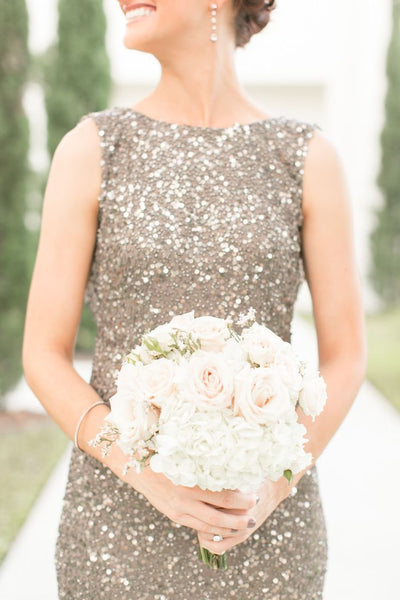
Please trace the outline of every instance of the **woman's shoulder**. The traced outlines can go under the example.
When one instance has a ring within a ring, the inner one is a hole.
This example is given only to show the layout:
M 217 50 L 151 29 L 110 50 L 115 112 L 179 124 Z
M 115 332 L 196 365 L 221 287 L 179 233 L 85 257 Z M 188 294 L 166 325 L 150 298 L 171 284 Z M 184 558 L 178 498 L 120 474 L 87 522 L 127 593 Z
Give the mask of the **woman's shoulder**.
M 278 128 L 280 123 L 283 132 L 287 134 L 292 138 L 296 140 L 298 146 L 307 146 L 307 155 L 312 153 L 311 160 L 315 157 L 319 157 L 320 160 L 332 160 L 335 154 L 337 158 L 338 152 L 335 144 L 329 136 L 325 129 L 318 123 L 314 121 L 291 117 L 285 115 L 277 118 Z
M 98 129 L 105 131 L 106 129 L 110 130 L 118 128 L 121 124 L 125 115 L 126 117 L 126 108 L 119 106 L 113 106 L 97 111 L 93 111 L 83 114 L 80 118 L 77 123 L 78 125 L 83 122 L 87 121 L 89 119 L 93 120 L 96 125 Z
M 290 116 L 284 114 L 273 118 L 277 126 L 282 132 L 284 138 L 287 135 L 294 137 L 303 138 L 301 137 L 311 138 L 315 132 L 323 132 L 321 125 L 316 122 Z
M 329 135 L 319 123 L 311 120 L 306 120 L 289 116 L 284 115 L 274 118 L 277 130 L 277 137 L 282 140 L 282 145 L 286 145 L 287 148 L 299 153 L 301 148 L 311 155 L 309 162 L 314 162 L 315 160 L 330 161 L 338 158 L 338 151 L 336 146 Z
M 319 132 L 321 128 L 317 123 L 299 118 L 283 114 L 274 117 L 267 123 L 268 133 L 265 137 L 265 142 L 268 147 L 268 155 L 272 146 L 277 158 L 281 164 L 281 168 L 285 169 L 292 179 L 296 180 L 299 186 L 301 186 L 304 172 L 304 164 L 311 138 Z
M 87 167 L 92 166 L 98 162 L 99 157 L 98 146 L 98 137 L 99 131 L 94 119 L 85 118 L 92 115 L 92 112 L 82 116 L 71 129 L 66 132 L 60 140 L 54 152 L 53 161 L 62 161 L 79 164 L 83 164 Z
M 89 210 L 94 214 L 97 209 L 97 198 L 100 192 L 101 176 L 101 152 L 98 141 L 98 136 L 95 125 L 91 120 L 78 123 L 64 134 L 56 147 L 51 160 L 46 193 L 56 205 L 58 198 L 69 202 L 70 207 L 75 207 L 77 212 Z

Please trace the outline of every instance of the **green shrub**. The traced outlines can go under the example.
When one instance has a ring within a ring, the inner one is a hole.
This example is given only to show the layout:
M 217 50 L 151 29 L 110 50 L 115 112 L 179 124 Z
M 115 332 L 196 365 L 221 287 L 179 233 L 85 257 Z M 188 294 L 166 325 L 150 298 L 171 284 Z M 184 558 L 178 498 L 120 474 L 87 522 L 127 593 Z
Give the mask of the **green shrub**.
M 378 294 L 387 306 L 392 306 L 400 304 L 400 4 L 399 0 L 393 0 L 393 27 L 387 55 L 387 73 L 388 85 L 385 106 L 386 115 L 385 122 L 381 135 L 381 167 L 377 182 L 382 192 L 384 204 L 377 212 L 377 225 L 371 236 L 371 241 L 373 265 L 371 272 L 371 280 Z
M 81 116 L 87 112 L 101 110 L 107 107 L 111 87 L 110 64 L 105 45 L 106 23 L 102 0 L 59 0 L 58 5 L 59 16 L 58 27 L 58 40 L 56 45 L 49 49 L 48 69 L 46 76 L 46 106 L 48 117 L 48 147 L 51 157 L 62 136 L 74 126 Z
M 108 106 L 111 87 L 110 63 L 105 44 L 106 22 L 102 0 L 59 0 L 58 5 L 59 16 L 58 29 L 58 41 L 35 66 L 40 69 L 40 63 L 44 68 L 45 99 L 48 118 L 48 149 L 51 157 L 64 134 L 76 125 L 81 116 L 89 112 L 101 110 Z M 79 334 L 77 340 L 77 350 L 86 351 L 92 349 L 95 332 L 95 327 L 89 310 L 84 306 Z
M 21 350 L 24 316 L 27 297 L 28 281 L 28 241 L 29 235 L 24 224 L 27 184 L 28 177 L 29 125 L 21 103 L 29 67 L 29 53 L 27 44 L 28 28 L 28 17 L 25 0 L 0 0 L 0 183 L 0 398 L 21 375 Z

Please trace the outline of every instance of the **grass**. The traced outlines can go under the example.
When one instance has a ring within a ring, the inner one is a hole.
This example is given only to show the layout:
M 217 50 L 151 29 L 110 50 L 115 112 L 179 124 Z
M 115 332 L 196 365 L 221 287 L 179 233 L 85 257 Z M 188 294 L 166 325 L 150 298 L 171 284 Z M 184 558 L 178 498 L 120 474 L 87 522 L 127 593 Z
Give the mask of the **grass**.
M 0 481 L 0 562 L 3 560 L 13 540 L 26 518 L 33 504 L 50 474 L 66 447 L 67 438 L 57 426 L 47 420 L 0 432 L 0 454 L 1 458 Z
M 400 413 L 400 307 L 397 307 L 377 314 L 367 315 L 366 320 L 366 324 L 368 347 L 368 355 L 367 378 L 386 398 Z M 300 315 L 309 323 L 314 323 L 311 315 L 307 314 Z

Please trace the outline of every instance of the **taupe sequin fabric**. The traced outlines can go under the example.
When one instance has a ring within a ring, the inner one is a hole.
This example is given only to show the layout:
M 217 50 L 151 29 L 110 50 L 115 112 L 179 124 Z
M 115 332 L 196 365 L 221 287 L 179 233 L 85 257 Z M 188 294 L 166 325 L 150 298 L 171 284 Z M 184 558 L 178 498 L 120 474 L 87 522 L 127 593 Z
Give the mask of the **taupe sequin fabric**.
M 139 341 L 141 334 L 178 314 L 195 309 L 195 316 L 206 314 L 237 317 L 254 306 L 257 319 L 289 341 L 293 307 L 304 273 L 301 252 L 303 166 L 309 141 L 317 125 L 284 117 L 279 117 L 219 128 L 175 124 L 155 119 L 126 107 L 116 107 L 82 116 L 95 119 L 102 151 L 102 174 L 97 239 L 86 295 L 98 327 L 91 383 L 104 400 L 115 392 L 115 377 L 124 354 Z M 199 563 L 197 532 L 172 522 L 145 499 L 94 459 L 73 450 L 56 548 L 56 562 L 60 599 L 77 600 L 215 600 L 230 598 L 237 600 L 312 600 L 322 598 L 327 559 L 326 527 L 319 493 L 317 467 L 312 467 L 300 481 L 297 488 L 248 539 L 228 552 L 228 570 L 217 572 Z

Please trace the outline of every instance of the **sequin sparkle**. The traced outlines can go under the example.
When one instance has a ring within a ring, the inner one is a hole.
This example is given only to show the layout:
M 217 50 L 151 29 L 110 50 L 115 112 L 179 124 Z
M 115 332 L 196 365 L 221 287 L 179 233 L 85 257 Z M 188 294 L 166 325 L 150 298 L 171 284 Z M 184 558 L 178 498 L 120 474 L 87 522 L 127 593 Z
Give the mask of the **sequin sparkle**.
M 231 316 L 235 321 L 252 306 L 259 320 L 289 342 L 293 308 L 304 274 L 301 243 L 302 213 L 302 181 L 308 144 L 316 125 L 282 116 L 223 128 L 199 127 L 156 120 L 127 107 L 116 107 L 82 116 L 95 119 L 102 153 L 97 240 L 85 295 L 98 327 L 91 384 L 105 401 L 114 393 L 116 375 L 125 354 L 139 341 L 142 333 L 170 319 L 174 315 L 195 309 L 195 315 Z M 321 600 L 328 556 L 325 521 L 320 499 L 316 466 L 306 472 L 296 489 L 246 541 L 230 550 L 228 571 L 213 571 L 197 560 L 198 541 L 195 531 L 172 522 L 137 492 L 94 459 L 73 450 L 57 542 L 56 561 L 60 600 L 192 600 L 193 595 L 202 600 L 259 600 Z

